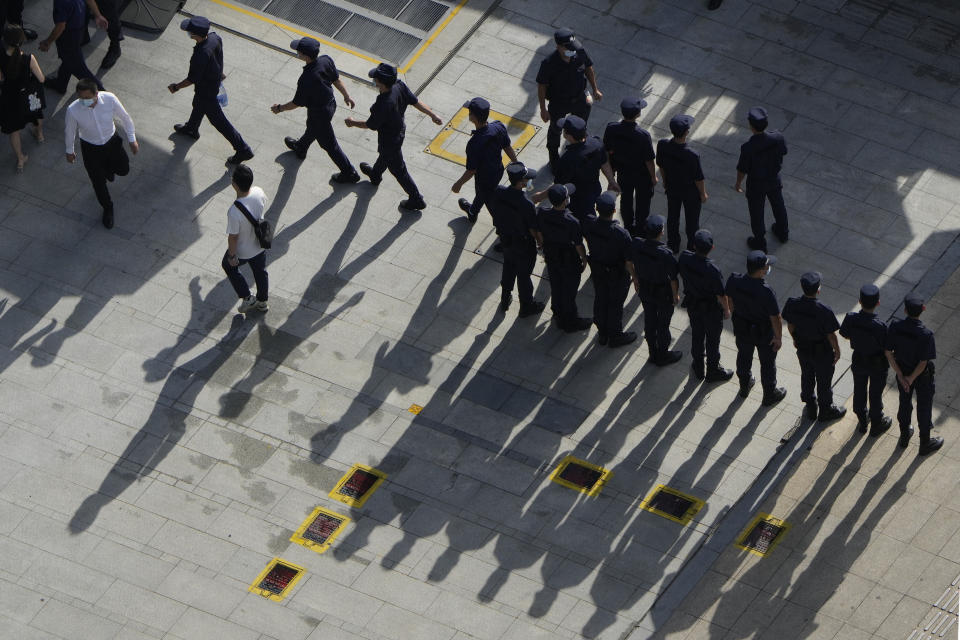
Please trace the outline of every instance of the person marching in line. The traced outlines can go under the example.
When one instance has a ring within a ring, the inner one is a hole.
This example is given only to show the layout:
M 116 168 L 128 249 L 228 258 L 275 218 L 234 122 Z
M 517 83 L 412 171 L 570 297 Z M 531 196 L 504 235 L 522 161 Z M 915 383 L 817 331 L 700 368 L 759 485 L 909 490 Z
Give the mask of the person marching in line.
M 699 154 L 687 146 L 688 135 L 694 120 L 692 116 L 681 114 L 671 118 L 669 125 L 673 137 L 669 139 L 661 139 L 658 143 L 656 153 L 656 163 L 660 168 L 668 203 L 667 230 L 667 244 L 675 255 L 680 252 L 680 212 L 682 207 L 685 218 L 686 249 L 693 250 L 693 235 L 698 230 L 702 204 L 708 199 Z
M 348 107 L 353 108 L 355 104 L 340 76 L 335 64 L 330 56 L 320 54 L 320 43 L 313 38 L 305 37 L 291 42 L 291 48 L 297 51 L 297 58 L 306 63 L 297 84 L 297 90 L 292 100 L 284 104 L 273 104 L 270 111 L 276 114 L 302 107 L 307 108 L 306 128 L 301 138 L 285 137 L 283 142 L 301 160 L 305 159 L 310 145 L 315 141 L 327 154 L 340 171 L 332 177 L 334 182 L 346 184 L 359 182 L 360 177 L 340 146 L 335 135 L 332 122 L 337 106 L 333 88 L 339 91 Z
M 581 223 L 594 216 L 596 200 L 603 191 L 600 180 L 601 173 L 606 177 L 608 190 L 620 193 L 620 188 L 617 184 L 605 147 L 599 138 L 595 136 L 588 137 L 586 123 L 583 119 L 575 115 L 569 115 L 556 122 L 562 130 L 566 146 L 556 165 L 554 172 L 556 181 L 561 184 L 572 184 L 577 188 L 570 201 L 569 208 Z M 536 197 L 542 198 L 542 193 Z
M 724 294 L 724 283 L 722 273 L 714 261 L 708 257 L 714 246 L 713 236 L 708 229 L 700 229 L 694 235 L 694 251 L 682 251 L 678 261 L 678 268 L 684 289 L 683 305 L 687 310 L 692 336 L 691 354 L 692 358 L 692 369 L 696 378 L 710 382 L 731 380 L 734 371 L 721 367 L 719 346 L 724 318 L 730 318 L 728 302 Z
M 892 418 L 884 415 L 882 396 L 886 382 L 889 366 L 884 351 L 886 341 L 887 327 L 877 316 L 876 309 L 879 303 L 880 291 L 876 285 L 866 284 L 861 287 L 859 295 L 860 311 L 847 313 L 840 326 L 839 334 L 849 340 L 853 351 L 851 369 L 854 381 L 853 410 L 858 418 L 858 431 L 867 434 L 869 416 L 870 436 L 877 437 L 892 426 Z
M 472 203 L 465 198 L 458 199 L 458 205 L 471 223 L 476 222 L 481 209 L 485 204 L 493 216 L 490 202 L 504 173 L 502 153 L 506 153 L 513 163 L 517 162 L 516 153 L 511 144 L 505 125 L 497 120 L 489 121 L 490 103 L 482 97 L 475 97 L 462 105 L 468 109 L 470 122 L 475 126 L 466 147 L 466 167 L 464 173 L 453 185 L 451 191 L 457 194 L 470 178 L 474 178 L 475 196 Z
M 655 155 L 651 135 L 637 123 L 642 109 L 647 106 L 647 102 L 641 98 L 624 98 L 620 105 L 622 121 L 608 123 L 603 136 L 603 143 L 607 150 L 610 164 L 615 173 L 616 180 L 621 190 L 621 216 L 624 226 L 632 236 L 644 233 L 646 220 L 649 215 L 651 202 L 658 179 L 656 172 Z
M 765 201 L 769 199 L 775 221 L 771 229 L 782 244 L 788 240 L 788 218 L 782 194 L 782 183 L 780 177 L 783 157 L 788 153 L 783 135 L 777 131 L 767 132 L 768 122 L 767 111 L 761 107 L 752 107 L 748 113 L 748 123 L 753 136 L 742 145 L 737 167 L 737 179 L 734 187 L 737 192 L 744 192 L 741 185 L 745 176 L 747 181 L 746 192 L 751 228 L 753 235 L 746 240 L 751 249 L 767 250 L 765 235 Z
M 665 221 L 662 216 L 656 215 L 647 218 L 645 239 L 634 238 L 632 242 L 632 254 L 637 282 L 636 289 L 642 304 L 644 316 L 644 336 L 648 346 L 650 361 L 659 366 L 665 366 L 679 361 L 683 354 L 677 350 L 669 350 L 671 339 L 669 324 L 679 299 L 678 265 L 676 258 L 663 242 Z
M 542 206 L 537 213 L 537 224 L 542 240 L 542 250 L 547 266 L 551 289 L 551 307 L 558 327 L 567 333 L 571 333 L 588 329 L 592 323 L 592 319 L 579 316 L 575 298 L 581 281 L 581 276 L 587 265 L 587 255 L 584 247 L 580 223 L 567 208 L 570 197 L 576 190 L 572 184 L 554 184 L 547 190 L 550 206 Z
M 103 85 L 93 72 L 88 68 L 82 50 L 82 38 L 86 34 L 88 5 L 92 9 L 96 9 L 96 3 L 91 0 L 86 4 L 81 0 L 53 0 L 53 15 L 54 27 L 46 39 L 39 42 L 38 46 L 41 52 L 47 52 L 51 45 L 55 44 L 57 55 L 61 62 L 60 66 L 55 76 L 46 76 L 44 86 L 59 93 L 65 93 L 71 76 L 81 79 L 86 78 L 92 79 L 98 91 L 103 91 Z M 94 11 L 97 25 L 105 30 L 108 26 L 107 21 L 97 10 Z
M 836 333 L 840 326 L 832 309 L 818 299 L 822 277 L 819 272 L 806 272 L 800 278 L 803 297 L 792 297 L 787 300 L 781 314 L 793 339 L 801 371 L 801 399 L 806 405 L 806 415 L 808 419 L 828 422 L 840 419 L 846 414 L 846 409 L 834 405 L 831 385 L 836 363 L 841 356 Z

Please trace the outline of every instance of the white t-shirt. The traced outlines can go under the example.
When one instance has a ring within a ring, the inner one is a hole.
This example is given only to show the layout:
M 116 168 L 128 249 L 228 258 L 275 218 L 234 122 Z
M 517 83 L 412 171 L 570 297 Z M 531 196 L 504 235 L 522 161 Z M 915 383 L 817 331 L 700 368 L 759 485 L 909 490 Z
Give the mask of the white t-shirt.
M 228 211 L 227 234 L 238 234 L 236 255 L 241 259 L 247 260 L 254 257 L 263 251 L 258 242 L 253 226 L 242 212 L 232 203 Z M 238 199 L 256 220 L 262 220 L 267 200 L 267 196 L 260 187 L 253 186 L 247 196 Z

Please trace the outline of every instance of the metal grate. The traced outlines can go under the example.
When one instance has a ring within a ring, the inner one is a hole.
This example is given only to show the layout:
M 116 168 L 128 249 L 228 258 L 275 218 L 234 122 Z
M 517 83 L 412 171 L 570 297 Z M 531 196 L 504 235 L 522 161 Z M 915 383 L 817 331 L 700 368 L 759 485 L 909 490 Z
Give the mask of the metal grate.
M 373 53 L 388 61 L 397 61 L 405 59 L 421 42 L 420 38 L 377 22 L 359 14 L 353 14 L 342 28 L 334 36 L 337 40 Z
M 356 500 L 362 498 L 373 486 L 380 477 L 374 474 L 361 469 L 355 469 L 348 479 L 337 492 L 341 495 Z
M 407 4 L 409 0 L 347 0 L 352 4 L 361 7 L 390 18 L 396 18 Z
M 348 20 L 352 14 L 348 11 L 319 0 L 272 0 L 263 11 L 283 19 L 303 26 L 325 36 L 332 37 Z M 251 0 L 240 0 L 245 3 Z
M 649 501 L 649 507 L 677 519 L 681 519 L 696 502 L 692 499 L 663 490 L 659 490 Z
M 568 482 L 584 489 L 592 489 L 603 475 L 602 471 L 571 462 L 565 466 L 558 476 Z
M 783 532 L 783 527 L 768 521 L 759 521 L 754 526 L 741 541 L 741 545 L 746 548 L 754 551 L 759 554 L 764 555 L 769 551 L 779 535 Z
M 300 572 L 299 570 L 281 563 L 277 563 L 267 573 L 256 586 L 260 589 L 279 596 L 291 583 L 291 582 Z
M 446 12 L 448 7 L 433 0 L 412 0 L 408 6 L 397 16 L 398 20 L 408 25 L 425 31 L 429 31 L 436 25 Z
M 306 539 L 318 544 L 325 544 L 330 538 L 340 527 L 346 519 L 345 517 L 339 517 L 326 513 L 319 513 L 303 532 L 301 536 Z

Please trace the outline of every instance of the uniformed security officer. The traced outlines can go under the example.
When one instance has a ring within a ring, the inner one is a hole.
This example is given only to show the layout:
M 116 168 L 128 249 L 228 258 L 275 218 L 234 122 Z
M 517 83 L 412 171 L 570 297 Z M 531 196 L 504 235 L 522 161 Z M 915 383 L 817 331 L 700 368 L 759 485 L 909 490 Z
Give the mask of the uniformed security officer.
M 693 250 L 693 235 L 699 227 L 699 220 L 702 203 L 706 202 L 708 195 L 705 189 L 704 178 L 699 155 L 687 146 L 687 138 L 694 119 L 691 115 L 680 114 L 671 118 L 669 125 L 673 138 L 659 140 L 656 152 L 656 164 L 660 167 L 668 202 L 667 246 L 676 254 L 680 249 L 679 221 L 681 207 L 685 215 L 685 232 L 687 240 L 687 249 Z
M 589 261 L 594 289 L 594 323 L 599 331 L 598 344 L 616 347 L 635 342 L 637 335 L 634 331 L 624 332 L 622 318 L 624 305 L 631 281 L 637 287 L 638 281 L 631 255 L 631 236 L 613 217 L 616 211 L 616 193 L 607 190 L 595 200 L 597 217 L 589 219 L 583 226 L 583 233 L 589 248 Z
M 554 184 L 548 190 L 549 207 L 539 207 L 537 214 L 537 223 L 542 239 L 542 249 L 547 266 L 551 289 L 551 307 L 558 325 L 564 331 L 570 333 L 585 330 L 593 324 L 590 318 L 579 317 L 576 302 L 576 296 L 581 280 L 581 275 L 587 265 L 587 255 L 583 243 L 580 223 L 567 208 L 570 196 L 576 191 L 572 184 Z
M 463 174 L 454 184 L 451 189 L 453 193 L 459 193 L 463 185 L 473 176 L 476 195 L 472 203 L 465 198 L 458 199 L 458 205 L 464 212 L 471 223 L 476 221 L 481 208 L 486 204 L 491 211 L 489 203 L 504 173 L 502 153 L 506 153 L 512 162 L 517 162 L 516 153 L 511 144 L 505 125 L 497 120 L 488 122 L 490 107 L 489 101 L 481 97 L 475 97 L 463 105 L 468 111 L 470 121 L 475 127 L 466 146 L 466 168 Z
M 684 292 L 683 305 L 687 310 L 692 336 L 691 354 L 693 359 L 692 368 L 696 378 L 710 382 L 731 380 L 734 371 L 721 367 L 719 346 L 724 318 L 730 318 L 728 303 L 724 293 L 724 283 L 721 271 L 714 261 L 708 257 L 714 246 L 713 236 L 708 229 L 699 229 L 694 235 L 694 251 L 682 251 L 678 261 L 678 270 L 683 282 Z M 706 370 L 703 364 L 706 356 Z
M 741 185 L 745 176 L 747 178 L 746 193 L 751 225 L 753 235 L 746 240 L 750 248 L 766 251 L 764 212 L 765 200 L 769 199 L 775 222 L 771 230 L 782 244 L 788 240 L 788 226 L 787 215 L 782 194 L 782 185 L 780 177 L 783 156 L 788 153 L 783 135 L 777 131 L 767 132 L 768 120 L 766 109 L 759 107 L 752 107 L 748 113 L 748 121 L 752 134 L 751 138 L 742 145 L 737 168 L 737 177 L 734 189 L 738 192 L 743 192 Z
M 884 353 L 886 341 L 887 327 L 877 316 L 875 311 L 879 301 L 880 290 L 876 285 L 866 284 L 861 287 L 859 296 L 861 311 L 847 313 L 840 326 L 839 334 L 849 340 L 853 350 L 851 368 L 854 382 L 853 401 L 853 410 L 858 418 L 858 430 L 862 433 L 867 433 L 868 415 L 870 419 L 870 435 L 874 437 L 878 436 L 890 428 L 893 419 L 883 414 L 882 395 L 886 382 L 889 366 Z
M 533 299 L 533 286 L 531 275 L 536 263 L 538 244 L 542 244 L 537 226 L 537 215 L 535 205 L 526 197 L 525 192 L 529 184 L 538 175 L 535 169 L 525 167 L 521 162 L 512 162 L 506 168 L 510 186 L 497 186 L 491 198 L 487 203 L 503 248 L 503 257 L 500 310 L 505 312 L 511 306 L 513 285 L 516 281 L 520 304 L 519 317 L 523 318 L 541 313 L 545 307 L 544 302 Z
M 573 184 L 577 189 L 571 197 L 569 208 L 581 223 L 593 215 L 596 200 L 603 191 L 600 180 L 601 171 L 608 180 L 608 190 L 619 192 L 620 188 L 617 184 L 603 143 L 595 136 L 587 137 L 586 121 L 575 115 L 569 115 L 557 121 L 557 125 L 562 129 L 564 138 L 567 144 L 563 153 L 558 159 L 554 173 L 556 181 L 561 184 Z
M 306 130 L 300 138 L 284 137 L 284 143 L 301 160 L 305 159 L 310 146 L 315 140 L 340 170 L 332 177 L 336 183 L 357 183 L 361 178 L 339 145 L 331 123 L 337 107 L 333 91 L 334 87 L 340 92 L 347 106 L 353 108 L 355 104 L 340 77 L 334 62 L 328 55 L 319 56 L 320 44 L 315 38 L 305 37 L 291 42 L 291 48 L 298 52 L 297 58 L 306 63 L 298 80 L 296 93 L 289 103 L 271 105 L 271 111 L 276 114 L 302 107 L 307 107 Z
M 822 277 L 819 272 L 806 272 L 800 277 L 803 297 L 792 297 L 787 300 L 781 314 L 793 339 L 801 371 L 801 399 L 806 405 L 806 415 L 808 419 L 826 422 L 843 418 L 847 409 L 834 406 L 831 385 L 836 363 L 841 355 L 836 335 L 839 325 L 832 309 L 818 299 Z
M 555 31 L 554 38 L 556 49 L 541 64 L 536 77 L 541 118 L 545 122 L 549 122 L 547 137 L 547 146 L 551 170 L 555 172 L 559 151 L 561 132 L 557 121 L 569 113 L 588 121 L 593 99 L 602 100 L 603 95 L 598 87 L 592 61 L 581 44 L 575 37 L 574 31 L 568 28 Z M 586 91 L 587 82 L 591 84 L 592 98 Z
M 365 121 L 346 117 L 345 122 L 348 127 L 356 127 L 378 131 L 378 157 L 373 166 L 363 162 L 359 164 L 360 171 L 367 175 L 372 185 L 380 185 L 384 171 L 389 170 L 409 197 L 400 203 L 401 208 L 412 210 L 422 210 L 427 206 L 408 171 L 402 155 L 402 146 L 405 136 L 405 112 L 408 105 L 427 115 L 435 125 L 442 125 L 442 120 L 399 79 L 396 67 L 381 62 L 377 67 L 368 72 L 368 76 L 373 79 L 379 94 L 370 111 L 370 117 Z
M 763 393 L 762 405 L 767 406 L 775 405 L 785 397 L 786 389 L 777 386 L 776 355 L 781 346 L 782 338 L 782 324 L 779 307 L 775 294 L 764 279 L 777 259 L 756 249 L 749 253 L 747 259 L 747 274 L 732 273 L 725 286 L 738 351 L 736 373 L 740 382 L 740 396 L 746 398 L 755 381 L 751 373 L 754 349 L 760 362 Z
M 210 31 L 210 22 L 206 17 L 196 15 L 181 22 L 181 29 L 188 32 L 190 37 L 196 43 L 192 53 L 187 77 L 178 83 L 168 84 L 168 90 L 172 93 L 194 84 L 195 93 L 193 98 L 191 115 L 186 123 L 174 125 L 174 131 L 195 139 L 199 138 L 199 128 L 204 115 L 231 145 L 235 152 L 226 162 L 233 164 L 238 164 L 254 157 L 252 150 L 225 116 L 217 97 L 221 82 L 225 77 L 223 73 L 223 51 L 221 38 L 215 33 Z
M 39 49 L 45 52 L 54 44 L 61 63 L 55 76 L 47 76 L 44 82 L 44 86 L 59 93 L 65 93 L 71 76 L 81 79 L 89 78 L 95 81 L 100 92 L 105 89 L 100 81 L 87 66 L 82 50 L 82 38 L 86 34 L 87 16 L 87 7 L 83 0 L 53 0 L 53 17 L 54 27 L 47 38 L 38 43 Z M 106 20 L 98 14 L 98 26 L 106 27 Z
M 603 143 L 607 150 L 610 163 L 621 191 L 621 215 L 625 228 L 633 235 L 639 235 L 645 231 L 645 223 L 649 213 L 655 185 L 658 181 L 654 160 L 655 154 L 650 134 L 636 123 L 642 109 L 647 106 L 647 102 L 641 98 L 623 98 L 620 105 L 622 121 L 608 123 L 603 136 Z
M 897 416 L 900 429 L 899 447 L 906 448 L 914 431 L 910 423 L 913 410 L 912 398 L 915 391 L 917 396 L 917 417 L 920 434 L 919 455 L 925 455 L 940 449 L 943 444 L 943 437 L 931 437 L 932 421 L 932 403 L 935 390 L 934 363 L 936 352 L 933 332 L 926 328 L 919 318 L 925 308 L 923 297 L 911 292 L 904 300 L 905 319 L 895 320 L 890 323 L 885 349 L 886 358 L 896 374 L 899 390 L 899 408 Z
M 683 356 L 680 351 L 668 349 L 671 339 L 669 325 L 675 307 L 679 300 L 678 263 L 675 257 L 662 241 L 665 222 L 662 216 L 656 215 L 646 219 L 645 239 L 634 238 L 632 242 L 632 254 L 637 280 L 636 290 L 642 304 L 644 315 L 644 334 L 648 347 L 650 360 L 657 366 L 664 366 L 677 362 Z

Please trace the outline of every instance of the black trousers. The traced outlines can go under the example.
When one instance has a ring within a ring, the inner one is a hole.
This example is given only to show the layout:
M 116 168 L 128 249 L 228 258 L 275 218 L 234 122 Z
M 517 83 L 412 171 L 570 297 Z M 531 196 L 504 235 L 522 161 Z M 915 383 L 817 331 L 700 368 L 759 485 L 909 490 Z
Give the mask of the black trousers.
M 501 282 L 502 294 L 506 296 L 510 295 L 516 282 L 520 304 L 525 307 L 533 304 L 533 286 L 531 275 L 535 266 L 537 253 L 535 241 L 529 236 L 522 238 L 501 236 L 501 241 L 503 248 L 503 260 Z
M 120 8 L 121 0 L 97 0 L 97 6 L 103 16 L 107 19 L 108 23 L 107 34 L 112 46 L 118 46 L 120 41 L 124 39 L 122 34 L 120 14 Z
M 573 196 L 570 198 L 569 209 L 574 216 L 583 224 L 585 220 L 596 215 L 596 199 L 600 196 L 603 191 L 601 186 L 599 182 L 586 186 L 576 184 L 576 190 Z
M 932 407 L 935 390 L 935 375 L 929 371 L 925 371 L 923 375 L 918 377 L 908 391 L 904 391 L 898 383 L 899 399 L 899 408 L 897 418 L 902 436 L 909 432 L 913 408 L 913 396 L 916 392 L 917 406 L 917 419 L 920 438 L 920 442 L 925 442 L 929 439 L 932 426 Z M 910 372 L 913 368 L 904 368 L 901 364 L 901 371 Z M 928 363 L 929 368 L 932 363 Z
M 217 99 L 216 94 L 210 95 L 195 92 L 192 104 L 192 110 L 189 118 L 184 127 L 192 131 L 198 131 L 204 117 L 216 128 L 237 152 L 249 150 L 249 147 L 242 137 L 229 121 L 225 115 Z
M 600 335 L 610 337 L 618 336 L 623 333 L 623 325 L 622 318 L 624 304 L 629 291 L 630 277 L 622 266 L 610 267 L 591 262 L 591 278 L 594 288 L 593 319 Z
M 679 228 L 681 207 L 685 216 L 685 232 L 688 249 L 693 249 L 693 236 L 699 228 L 699 222 L 702 205 L 698 191 L 692 191 L 679 194 L 667 193 L 668 207 L 667 232 L 667 245 L 676 254 L 680 248 L 680 233 Z
M 99 90 L 104 90 L 102 83 L 87 66 L 80 44 L 82 30 L 69 30 L 62 33 L 55 43 L 58 57 L 61 63 L 55 77 L 59 85 L 57 89 L 66 92 L 70 77 L 83 78 L 91 78 L 96 82 Z
M 316 141 L 343 174 L 353 174 L 357 172 L 341 148 L 336 138 L 331 119 L 308 116 L 304 133 L 297 142 L 297 146 L 305 155 L 312 143 Z
M 782 194 L 782 186 L 778 183 L 748 184 L 746 192 L 751 228 L 753 237 L 765 245 L 765 202 L 769 199 L 774 219 L 777 233 L 784 237 L 788 235 L 789 229 L 786 210 Z
M 817 402 L 820 408 L 826 408 L 833 404 L 833 397 L 831 385 L 835 367 L 833 360 L 832 350 L 827 344 L 816 347 L 801 349 L 797 348 L 797 355 L 801 371 L 801 399 L 804 403 Z
M 107 181 L 115 176 L 126 176 L 129 172 L 129 159 L 123 146 L 123 142 L 119 135 L 115 134 L 108 142 L 102 145 L 94 145 L 81 139 L 80 145 L 83 164 L 91 182 L 98 201 L 102 208 L 112 210 L 113 204 L 107 186 Z
M 488 204 L 494 196 L 495 190 L 499 184 L 504 172 L 502 166 L 499 172 L 489 175 L 482 175 L 478 172 L 474 178 L 475 196 L 470 208 L 471 214 L 478 215 L 483 206 L 487 204 L 489 212 Z
M 251 293 L 246 279 L 240 271 L 238 267 L 249 263 L 257 289 L 256 300 L 261 301 L 268 301 L 268 274 L 265 267 L 266 263 L 266 252 L 262 251 L 250 259 L 238 259 L 238 263 L 235 267 L 228 263 L 228 251 L 224 254 L 221 265 L 226 274 L 238 297 L 242 299 L 248 297 Z
M 617 181 L 621 189 L 620 205 L 621 215 L 625 228 L 635 236 L 640 235 L 644 228 L 646 220 L 649 215 L 654 190 L 646 169 L 641 173 L 635 170 L 620 170 L 616 172 Z
M 702 371 L 705 357 L 708 370 L 718 368 L 720 364 L 720 354 L 719 347 L 723 323 L 723 310 L 714 302 L 711 308 L 705 303 L 692 302 L 687 310 L 691 329 L 692 341 L 691 352 L 694 366 Z
M 675 310 L 671 300 L 660 297 L 641 297 L 641 301 L 644 315 L 644 336 L 651 354 L 655 357 L 659 356 L 668 350 L 672 339 L 669 328 L 670 321 Z
M 866 421 L 868 416 L 872 422 L 877 423 L 883 416 L 883 407 L 882 396 L 886 383 L 889 368 L 885 363 L 880 366 L 863 362 L 855 351 L 851 368 L 854 382 L 853 401 L 853 412 Z M 868 398 L 869 400 L 869 414 L 868 411 Z
M 24 4 L 24 0 L 0 0 L 0 26 L 1 30 L 5 24 L 10 24 L 22 26 L 22 13 Z
M 749 334 L 735 335 L 737 350 L 736 372 L 741 384 L 750 379 L 754 351 L 755 349 L 760 362 L 761 382 L 764 393 L 771 393 L 777 387 L 776 362 L 776 353 L 770 344 L 773 334 L 760 337 L 755 337 Z
M 579 317 L 576 301 L 576 297 L 581 280 L 581 272 L 578 266 L 573 266 L 573 259 L 569 257 L 565 258 L 557 252 L 552 251 L 548 248 L 545 252 L 545 256 L 551 288 L 551 309 L 562 327 L 566 327 Z
M 378 178 L 387 170 L 394 176 L 400 186 L 411 199 L 423 199 L 407 168 L 402 153 L 402 146 L 398 145 L 394 148 L 380 149 L 378 157 L 372 168 L 372 175 Z
M 587 103 L 585 94 L 572 101 L 548 101 L 548 111 L 550 118 L 547 135 L 547 146 L 551 168 L 555 167 L 556 163 L 559 158 L 559 150 L 562 134 L 561 130 L 557 125 L 557 121 L 569 114 L 577 115 L 587 122 L 591 111 L 591 105 Z

